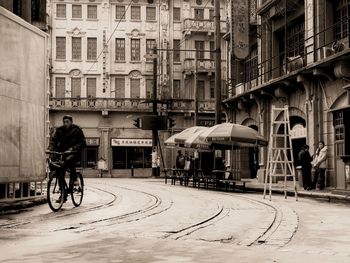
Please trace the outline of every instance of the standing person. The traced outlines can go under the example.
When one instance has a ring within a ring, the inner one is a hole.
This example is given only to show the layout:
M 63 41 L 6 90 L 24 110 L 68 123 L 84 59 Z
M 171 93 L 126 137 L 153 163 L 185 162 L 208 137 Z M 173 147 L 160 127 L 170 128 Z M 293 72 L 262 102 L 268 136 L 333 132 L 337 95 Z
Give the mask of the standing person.
M 63 118 L 63 126 L 57 128 L 50 140 L 49 150 L 54 151 L 62 152 L 66 152 L 67 154 L 65 157 L 60 176 L 60 180 L 64 180 L 64 176 L 67 169 L 71 170 L 70 176 L 74 183 L 74 185 L 78 185 L 80 183 L 77 181 L 76 168 L 76 163 L 82 149 L 86 146 L 86 142 L 84 134 L 81 128 L 73 123 L 73 118 L 69 115 L 65 115 Z M 66 201 L 68 193 L 65 192 L 64 201 Z M 61 202 L 58 199 L 57 202 Z
M 185 158 L 180 149 L 178 152 L 178 154 L 176 158 L 176 168 L 179 169 L 184 169 L 185 165 Z
M 327 147 L 326 147 L 324 142 L 322 140 L 320 143 L 319 141 L 319 146 L 316 151 L 313 162 L 315 170 L 313 185 L 313 189 L 316 189 L 316 186 L 318 186 L 320 190 L 323 190 L 325 186 L 325 178 L 327 155 Z
M 310 190 L 312 189 L 311 178 L 311 171 L 312 167 L 311 163 L 313 159 L 312 158 L 309 152 L 309 147 L 308 145 L 304 145 L 298 155 L 298 159 L 300 164 L 302 168 L 303 184 L 304 190 Z

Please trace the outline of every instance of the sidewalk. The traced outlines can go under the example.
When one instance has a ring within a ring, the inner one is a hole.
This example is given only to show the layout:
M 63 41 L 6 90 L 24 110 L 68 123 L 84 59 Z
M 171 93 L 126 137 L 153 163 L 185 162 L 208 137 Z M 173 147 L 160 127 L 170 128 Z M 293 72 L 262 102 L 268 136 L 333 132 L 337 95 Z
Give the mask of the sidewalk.
M 325 199 L 329 201 L 329 202 L 333 201 L 337 201 L 350 202 L 350 190 L 348 195 L 344 190 L 344 194 L 334 193 L 335 188 L 329 187 L 325 188 L 325 190 L 313 190 L 309 191 L 305 190 L 297 185 L 297 191 L 299 197 L 303 197 L 321 199 Z M 260 183 L 256 180 L 246 180 L 246 190 L 249 191 L 263 192 L 264 188 L 264 184 Z M 272 194 L 284 194 L 283 183 L 279 181 L 279 183 L 272 184 Z M 287 183 L 287 196 L 294 196 L 293 184 L 290 180 Z M 267 189 L 267 196 L 268 194 L 268 187 Z
M 0 215 L 14 214 L 19 213 L 28 208 L 38 205 L 46 203 L 46 196 L 41 196 L 39 197 L 34 199 L 26 200 L 10 201 L 6 201 L 0 202 Z

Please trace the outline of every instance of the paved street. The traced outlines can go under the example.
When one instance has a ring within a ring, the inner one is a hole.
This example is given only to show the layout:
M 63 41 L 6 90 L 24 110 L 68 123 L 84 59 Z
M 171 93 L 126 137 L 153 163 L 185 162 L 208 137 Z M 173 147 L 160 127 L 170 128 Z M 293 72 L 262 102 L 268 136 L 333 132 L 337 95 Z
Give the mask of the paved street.
M 53 214 L 46 204 L 32 208 L 22 213 L 0 217 L 0 260 L 8 262 L 54 262 L 59 260 L 63 262 L 83 262 L 90 261 L 113 262 L 251 262 L 259 260 L 259 262 L 350 262 L 350 219 L 350 208 L 343 204 L 327 203 L 309 199 L 301 199 L 296 203 L 293 197 L 285 200 L 281 196 L 275 195 L 272 202 L 262 199 L 262 195 L 218 192 L 179 186 L 165 185 L 162 180 L 148 179 L 86 179 L 86 192 L 82 207 L 73 208 L 71 201 L 67 202 L 61 212 Z

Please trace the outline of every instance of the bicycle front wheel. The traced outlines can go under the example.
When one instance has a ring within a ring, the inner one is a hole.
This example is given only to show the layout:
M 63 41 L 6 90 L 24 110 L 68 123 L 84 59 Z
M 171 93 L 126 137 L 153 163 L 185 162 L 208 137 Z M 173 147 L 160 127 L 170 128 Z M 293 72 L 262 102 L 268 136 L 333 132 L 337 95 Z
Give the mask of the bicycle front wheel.
M 54 174 L 50 177 L 50 178 L 48 182 L 47 189 L 47 199 L 49 206 L 52 211 L 56 212 L 60 210 L 64 202 L 63 193 L 62 189 L 64 189 L 63 186 L 60 186 L 60 181 L 58 177 Z
M 71 182 L 72 185 L 71 186 L 72 191 L 71 192 L 72 201 L 74 205 L 74 206 L 78 207 L 82 203 L 84 191 L 84 184 L 83 177 L 81 173 L 77 173 L 77 180 L 78 184 L 74 185 L 74 182 Z

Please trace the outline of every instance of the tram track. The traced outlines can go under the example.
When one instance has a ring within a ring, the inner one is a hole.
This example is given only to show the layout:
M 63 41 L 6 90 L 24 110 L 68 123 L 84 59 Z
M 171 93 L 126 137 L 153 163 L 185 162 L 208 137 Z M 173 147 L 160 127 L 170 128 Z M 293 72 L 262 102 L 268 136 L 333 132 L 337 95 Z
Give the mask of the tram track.
M 109 185 L 109 187 L 123 189 L 128 191 L 132 191 L 146 195 L 151 198 L 150 204 L 137 210 L 119 215 L 103 218 L 96 220 L 92 220 L 85 222 L 72 226 L 60 229 L 54 231 L 60 231 L 74 229 L 78 229 L 84 226 L 101 223 L 107 222 L 112 224 L 121 223 L 127 223 L 144 219 L 164 212 L 170 209 L 173 204 L 172 200 L 169 205 L 155 212 L 149 213 L 154 210 L 161 206 L 163 203 L 162 199 L 157 195 L 143 191 L 137 190 L 131 188 L 120 186 Z M 90 231 L 87 229 L 83 231 Z M 100 183 L 94 183 L 97 184 L 102 184 Z M 105 226 L 109 226 L 108 224 Z
M 38 220 L 39 216 L 37 215 L 29 217 L 27 217 L 25 221 L 20 222 L 16 222 L 6 223 L 0 224 L 0 229 L 9 229 L 30 224 L 30 223 L 34 223 L 46 221 L 51 219 L 55 219 L 68 217 L 73 215 L 85 213 L 97 210 L 104 209 L 108 207 L 113 206 L 116 202 L 118 199 L 120 203 L 120 201 L 122 197 L 114 193 L 97 187 L 90 186 L 86 189 L 90 190 L 94 189 L 100 192 L 102 192 L 111 196 L 112 198 L 106 202 L 103 203 L 92 207 L 80 208 L 82 207 L 71 209 L 73 210 L 64 210 L 64 213 L 53 213 L 42 215 L 40 215 L 40 219 Z

